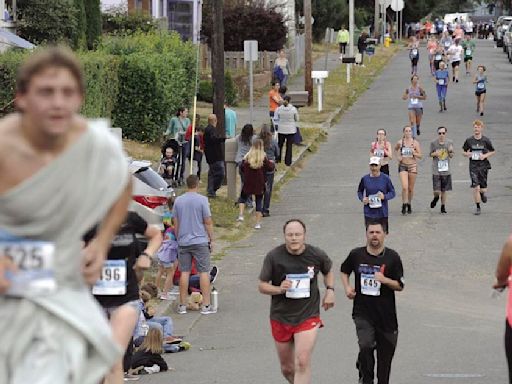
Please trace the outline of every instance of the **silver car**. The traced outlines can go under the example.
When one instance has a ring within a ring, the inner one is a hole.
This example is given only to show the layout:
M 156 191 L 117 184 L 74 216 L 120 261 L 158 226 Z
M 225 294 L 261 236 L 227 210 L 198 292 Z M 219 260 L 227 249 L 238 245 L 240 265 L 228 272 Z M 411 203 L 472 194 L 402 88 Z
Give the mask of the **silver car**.
M 512 19 L 512 16 L 500 16 L 496 24 L 496 43 L 497 47 L 503 47 L 504 38 L 504 34 L 507 32 L 509 23 Z
M 132 201 L 129 209 L 134 211 L 147 221 L 149 224 L 156 225 L 163 230 L 163 216 L 167 209 L 167 201 L 170 196 L 175 196 L 175 192 L 173 188 L 169 186 L 161 176 L 151 168 L 151 162 L 134 160 L 129 159 L 129 168 L 132 175 L 133 188 L 132 195 Z

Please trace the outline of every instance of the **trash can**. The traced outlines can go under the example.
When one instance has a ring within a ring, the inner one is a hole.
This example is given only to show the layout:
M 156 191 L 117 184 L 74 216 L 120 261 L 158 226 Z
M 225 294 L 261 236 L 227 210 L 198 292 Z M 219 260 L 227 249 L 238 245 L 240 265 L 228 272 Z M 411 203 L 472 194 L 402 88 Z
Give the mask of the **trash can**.
M 384 47 L 390 47 L 391 42 L 391 38 L 388 36 L 387 35 L 384 39 Z

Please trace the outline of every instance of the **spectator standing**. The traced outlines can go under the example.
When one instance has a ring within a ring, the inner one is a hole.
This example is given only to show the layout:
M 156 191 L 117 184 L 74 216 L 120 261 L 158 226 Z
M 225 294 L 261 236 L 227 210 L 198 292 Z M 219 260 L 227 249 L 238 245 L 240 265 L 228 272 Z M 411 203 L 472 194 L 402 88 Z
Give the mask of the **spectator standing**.
M 340 55 L 345 55 L 346 53 L 346 48 L 349 41 L 349 32 L 346 28 L 344 24 L 338 32 L 337 37 L 337 42 L 339 45 Z
M 195 259 L 200 278 L 200 286 L 203 297 L 203 304 L 201 310 L 201 314 L 208 314 L 217 312 L 210 306 L 210 254 L 213 242 L 213 224 L 209 204 L 207 198 L 198 193 L 198 179 L 196 175 L 191 175 L 186 178 L 187 192 L 176 199 L 173 209 L 175 224 L 175 231 L 179 247 L 178 254 L 178 259 L 181 273 L 179 282 L 180 292 L 178 310 L 179 315 L 187 313 L 187 303 L 190 273 L 192 265 L 192 259 Z
M 157 254 L 159 263 L 156 278 L 156 288 L 161 292 L 160 299 L 163 300 L 170 300 L 171 298 L 169 293 L 172 285 L 173 285 L 173 277 L 176 269 L 176 265 L 178 250 L 178 246 L 175 231 L 173 212 L 172 212 L 175 200 L 175 196 L 170 196 L 167 200 L 167 208 L 164 213 L 163 218 L 164 231 L 163 242 Z M 162 289 L 162 278 L 165 274 L 165 282 Z
M 251 148 L 253 139 L 255 139 L 254 130 L 252 124 L 246 124 L 242 129 L 241 133 L 237 137 L 237 152 L 235 156 L 235 162 L 237 167 L 241 178 L 241 188 L 243 188 L 244 182 L 244 176 L 241 167 L 242 162 L 245 156 Z M 244 203 L 248 205 L 252 205 L 252 198 L 249 196 L 247 200 L 242 201 L 240 196 L 239 203 Z
M 280 49 L 282 50 L 279 50 L 278 56 L 275 61 L 275 67 L 277 67 L 281 70 L 282 74 L 282 78 L 280 80 L 279 78 L 280 84 L 280 86 L 286 86 L 290 73 L 290 69 L 289 62 L 286 56 L 286 53 L 284 49 Z
M 376 156 L 372 156 L 369 163 L 370 169 L 370 173 L 362 177 L 359 184 L 357 194 L 359 199 L 364 205 L 364 211 L 365 227 L 367 228 L 370 223 L 374 222 L 381 223 L 384 230 L 388 235 L 389 224 L 388 226 L 388 200 L 395 198 L 395 191 L 393 185 L 389 176 L 380 171 L 380 164 L 381 158 Z
M 280 83 L 276 81 L 273 81 L 271 90 L 269 92 L 269 112 L 272 128 L 272 132 L 277 131 L 277 125 L 274 118 L 275 112 L 278 107 L 283 104 L 283 98 L 280 93 Z
M 254 139 L 250 150 L 244 157 L 240 167 L 244 182 L 243 184 L 239 201 L 239 215 L 237 221 L 244 221 L 244 215 L 245 203 L 250 195 L 254 195 L 256 207 L 256 220 L 255 229 L 261 229 L 261 222 L 263 207 L 263 196 L 265 189 L 265 174 L 274 170 L 274 163 L 268 160 L 265 153 L 262 139 Z
M 187 153 L 189 152 L 188 143 L 185 139 L 185 136 L 187 129 L 191 123 L 190 119 L 188 117 L 188 109 L 184 107 L 180 107 L 177 112 L 176 116 L 172 117 L 170 121 L 167 129 L 165 135 L 167 139 L 174 139 L 179 144 L 180 148 L 178 168 L 179 177 L 178 181 L 180 184 L 183 182 L 186 159 Z
M 223 145 L 226 138 L 219 137 L 216 129 L 217 123 L 217 118 L 215 114 L 210 114 L 208 118 L 208 125 L 205 129 L 204 134 L 204 151 L 209 168 L 208 175 L 208 182 L 207 193 L 208 197 L 215 198 L 216 196 L 216 191 L 221 187 L 225 174 L 225 167 Z
M 237 115 L 235 111 L 226 103 L 224 104 L 225 116 L 225 120 L 226 138 L 231 138 L 235 137 L 236 133 L 237 121 Z
M 357 44 L 358 50 L 361 55 L 361 66 L 364 67 L 364 53 L 366 50 L 367 45 L 367 41 L 366 41 L 368 37 L 367 33 L 364 30 L 359 37 L 358 40 Z
M 296 107 L 293 106 L 290 102 L 291 98 L 289 96 L 285 96 L 283 104 L 276 111 L 276 117 L 279 126 L 278 133 L 279 157 L 277 158 L 277 162 L 281 161 L 282 149 L 286 140 L 286 146 L 285 165 L 290 166 L 292 162 L 292 153 L 295 134 L 297 130 L 297 123 L 299 120 L 299 115 Z
M 268 160 L 275 163 L 280 154 L 278 143 L 274 138 L 268 125 L 264 124 L 261 129 L 259 138 L 263 141 L 263 147 Z M 262 214 L 264 218 L 270 216 L 269 210 L 272 194 L 273 184 L 274 180 L 275 168 L 274 169 L 265 173 L 265 188 L 263 204 L 263 209 Z
M 200 115 L 196 113 L 196 123 L 194 139 L 194 150 L 193 159 L 196 163 L 197 169 L 196 173 L 199 179 L 201 178 L 201 173 L 203 156 L 204 152 L 204 128 L 200 124 Z M 192 125 L 190 125 L 187 130 L 186 135 L 186 140 L 191 143 L 192 135 Z M 190 151 L 187 155 L 187 158 L 190 158 Z

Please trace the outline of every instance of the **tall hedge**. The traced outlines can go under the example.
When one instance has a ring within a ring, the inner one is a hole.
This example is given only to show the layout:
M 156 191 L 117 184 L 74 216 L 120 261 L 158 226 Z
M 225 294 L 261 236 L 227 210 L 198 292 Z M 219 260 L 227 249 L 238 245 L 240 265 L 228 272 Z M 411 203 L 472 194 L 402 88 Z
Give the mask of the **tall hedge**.
M 102 30 L 102 20 L 100 4 L 100 0 L 82 0 L 84 4 L 85 11 L 86 17 L 86 24 L 87 46 L 90 50 L 94 49 L 98 43 L 101 36 Z
M 75 10 L 76 26 L 76 30 L 73 37 L 74 38 L 73 45 L 75 48 L 84 49 L 86 45 L 87 38 L 86 37 L 87 28 L 86 23 L 86 13 L 84 4 L 84 0 L 73 0 Z
M 26 56 L 26 52 L 19 50 L 10 50 L 0 56 L 0 116 L 1 116 L 14 110 L 14 104 L 12 103 L 15 93 L 17 70 Z

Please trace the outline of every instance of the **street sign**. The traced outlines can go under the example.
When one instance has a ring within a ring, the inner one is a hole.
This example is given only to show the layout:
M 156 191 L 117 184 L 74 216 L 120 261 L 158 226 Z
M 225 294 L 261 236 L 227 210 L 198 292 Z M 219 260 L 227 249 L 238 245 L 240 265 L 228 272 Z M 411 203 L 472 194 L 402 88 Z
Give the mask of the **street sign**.
M 258 41 L 256 40 L 245 40 L 244 43 L 244 61 L 250 61 L 248 62 L 257 61 L 258 59 Z
M 404 0 L 391 0 L 391 7 L 393 11 L 398 12 L 402 10 L 404 8 L 405 4 L 404 5 Z

